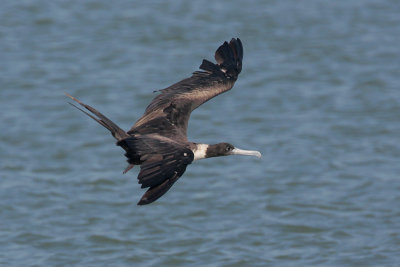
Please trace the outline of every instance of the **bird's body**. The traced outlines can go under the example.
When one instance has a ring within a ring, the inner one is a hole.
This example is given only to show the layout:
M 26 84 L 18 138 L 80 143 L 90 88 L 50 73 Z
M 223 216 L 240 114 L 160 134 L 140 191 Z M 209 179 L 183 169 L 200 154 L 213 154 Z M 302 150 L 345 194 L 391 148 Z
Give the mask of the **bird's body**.
M 188 141 L 187 134 L 188 123 L 191 112 L 206 101 L 232 88 L 242 68 L 243 49 L 240 39 L 237 38 L 225 43 L 218 48 L 215 54 L 216 64 L 204 59 L 200 67 L 204 71 L 197 71 L 189 78 L 185 79 L 162 90 L 160 95 L 156 96 L 146 109 L 144 114 L 127 133 L 98 111 L 69 95 L 68 96 L 90 111 L 92 115 L 77 107 L 79 109 L 108 129 L 117 140 L 117 145 L 122 147 L 126 151 L 125 155 L 129 164 L 124 173 L 128 172 L 134 165 L 141 165 L 141 170 L 138 179 L 143 188 L 150 187 L 138 203 L 139 205 L 148 204 L 156 200 L 168 191 L 171 186 L 180 178 L 185 171 L 187 166 L 195 160 L 212 157 L 237 154 L 261 156 L 260 152 L 254 151 L 240 150 L 227 143 L 221 143 L 213 145 L 203 144 L 198 144 Z

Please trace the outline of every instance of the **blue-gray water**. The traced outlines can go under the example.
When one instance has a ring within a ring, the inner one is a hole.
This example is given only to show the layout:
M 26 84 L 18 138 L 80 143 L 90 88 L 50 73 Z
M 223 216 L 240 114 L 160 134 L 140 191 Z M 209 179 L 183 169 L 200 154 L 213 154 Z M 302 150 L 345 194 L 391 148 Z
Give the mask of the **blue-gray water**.
M 210 2 L 166 1 L 162 4 L 132 1 L 29 1 L 0 1 L 0 266 L 347 266 L 396 266 L 400 261 L 400 6 L 398 1 L 260 1 L 220 1 Z M 189 76 L 205 58 L 212 59 L 217 46 L 233 37 L 241 37 L 245 48 L 243 70 L 233 90 L 210 101 L 194 112 L 190 122 L 189 138 L 194 141 L 211 143 L 227 141 L 241 148 L 261 150 L 264 158 L 232 157 L 209 159 L 190 165 L 184 175 L 165 196 L 149 206 L 135 206 L 143 192 L 136 181 L 138 168 L 122 176 L 126 164 L 122 149 L 114 145 L 114 139 L 100 126 L 68 105 L 65 91 L 96 107 L 125 129 L 130 128 L 154 96 L 153 92 Z

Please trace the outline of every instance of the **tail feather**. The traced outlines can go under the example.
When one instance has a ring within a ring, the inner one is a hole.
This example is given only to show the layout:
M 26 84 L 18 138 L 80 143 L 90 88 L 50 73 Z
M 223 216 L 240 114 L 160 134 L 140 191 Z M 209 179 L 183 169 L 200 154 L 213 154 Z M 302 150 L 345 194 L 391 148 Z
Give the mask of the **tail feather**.
M 71 103 L 68 104 L 70 104 L 84 113 L 90 117 L 104 127 L 109 130 L 114 137 L 118 140 L 121 140 L 130 136 L 123 130 L 113 122 L 101 113 L 94 108 L 90 106 L 83 103 L 74 97 L 66 93 L 67 96 L 78 103 L 85 108 L 91 112 L 92 114 L 89 113 L 75 105 Z

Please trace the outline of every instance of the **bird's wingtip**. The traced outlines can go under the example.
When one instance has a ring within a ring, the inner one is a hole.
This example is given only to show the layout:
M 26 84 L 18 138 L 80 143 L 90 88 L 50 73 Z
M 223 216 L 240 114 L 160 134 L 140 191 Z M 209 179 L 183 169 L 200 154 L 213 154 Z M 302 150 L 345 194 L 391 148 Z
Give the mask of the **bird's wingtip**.
M 136 204 L 140 206 L 145 205 L 151 203 L 146 199 L 148 198 L 144 199 L 143 198 Z

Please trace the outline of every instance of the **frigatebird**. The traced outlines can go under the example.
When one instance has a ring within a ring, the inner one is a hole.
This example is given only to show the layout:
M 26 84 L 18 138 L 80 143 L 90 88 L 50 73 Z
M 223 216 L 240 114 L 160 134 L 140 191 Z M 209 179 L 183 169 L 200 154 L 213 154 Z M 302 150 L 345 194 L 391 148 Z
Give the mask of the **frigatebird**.
M 196 160 L 213 157 L 232 155 L 247 155 L 261 157 L 261 152 L 239 149 L 228 143 L 208 144 L 201 144 L 188 141 L 187 134 L 188 123 L 191 112 L 202 104 L 214 97 L 231 89 L 242 69 L 243 47 L 240 38 L 232 38 L 230 42 L 225 42 L 216 50 L 215 55 L 216 64 L 204 59 L 199 67 L 202 71 L 195 71 L 192 76 L 161 90 L 159 95 L 155 97 L 146 109 L 144 114 L 133 126 L 130 130 L 126 132 L 105 116 L 94 108 L 67 94 L 66 95 L 88 110 L 91 114 L 75 105 L 69 103 L 86 114 L 110 131 L 116 140 L 116 144 L 126 151 L 125 155 L 129 164 L 123 173 L 128 172 L 133 166 L 140 165 L 140 171 L 138 175 L 138 181 L 142 188 L 149 188 L 137 204 L 142 205 L 152 203 L 166 193 L 171 187 L 183 174 L 189 164 Z

